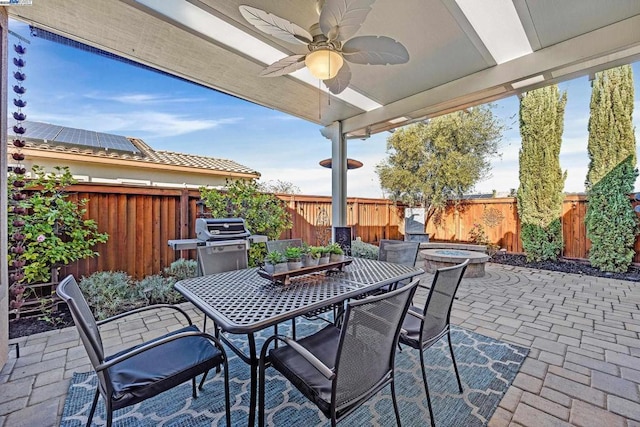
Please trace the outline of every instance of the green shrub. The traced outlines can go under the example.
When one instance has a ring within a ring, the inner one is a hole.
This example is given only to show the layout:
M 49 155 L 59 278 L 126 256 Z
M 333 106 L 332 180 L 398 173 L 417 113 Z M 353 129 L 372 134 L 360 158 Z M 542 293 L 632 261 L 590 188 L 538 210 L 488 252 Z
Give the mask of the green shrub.
M 633 164 L 633 160 L 630 155 L 626 160 L 616 167 L 591 188 L 588 194 L 588 206 L 586 218 L 587 236 L 591 241 L 592 245 L 589 251 L 589 258 L 591 265 L 604 271 L 617 272 L 626 272 L 633 259 L 635 237 L 638 232 L 638 220 L 630 202 L 628 195 L 633 189 L 633 184 L 638 173 Z
M 475 222 L 469 232 L 470 241 L 477 245 L 481 245 L 486 246 L 488 255 L 492 257 L 494 256 L 500 247 L 496 244 L 490 242 L 483 225 Z
M 98 232 L 98 224 L 93 220 L 85 219 L 87 199 L 74 200 L 69 197 L 68 187 L 76 183 L 68 167 L 55 167 L 53 172 L 47 172 L 41 167 L 34 165 L 32 169 L 35 178 L 27 182 L 25 189 L 33 190 L 26 200 L 20 202 L 20 207 L 25 208 L 28 213 L 20 216 L 10 213 L 9 218 L 9 236 L 20 230 L 24 236 L 23 242 L 24 252 L 21 258 L 27 262 L 24 268 L 24 284 L 31 284 L 50 281 L 52 268 L 57 269 L 64 265 L 71 264 L 77 260 L 84 259 L 98 255 L 94 248 L 98 243 L 105 243 L 108 239 L 108 234 Z M 21 230 L 13 227 L 13 219 L 24 219 L 24 226 Z M 15 255 L 8 253 L 10 263 Z M 9 181 L 10 183 L 15 179 L 15 174 Z
M 94 273 L 88 277 L 83 277 L 79 284 L 80 287 L 97 320 L 102 320 L 117 314 L 146 304 L 146 300 L 130 276 L 123 272 L 102 271 Z
M 188 260 L 181 258 L 172 263 L 169 267 L 165 268 L 164 271 L 165 275 L 175 278 L 175 281 L 178 281 L 199 276 L 198 275 L 198 271 L 197 262 L 194 260 Z
M 351 253 L 353 257 L 357 257 L 362 258 L 376 260 L 378 259 L 379 248 L 377 246 L 363 242 L 358 240 L 351 241 Z
M 561 224 L 560 219 L 556 219 L 549 224 L 546 228 L 532 224 L 522 224 L 521 228 L 523 247 L 528 261 L 534 261 L 553 260 L 557 259 L 563 247 Z
M 224 218 L 243 218 L 249 230 L 255 235 L 265 235 L 271 240 L 277 240 L 285 229 L 292 227 L 291 216 L 287 209 L 286 204 L 273 194 L 261 193 L 255 181 L 234 181 L 228 185 L 226 191 L 200 187 L 201 198 L 213 217 Z M 249 266 L 257 266 L 262 263 L 267 252 L 265 244 L 255 244 L 250 246 L 249 255 Z
M 164 277 L 160 275 L 153 275 L 146 277 L 137 284 L 137 288 L 146 296 L 149 304 L 175 304 L 185 301 L 181 294 L 175 291 L 173 287 L 176 281 L 175 277 Z

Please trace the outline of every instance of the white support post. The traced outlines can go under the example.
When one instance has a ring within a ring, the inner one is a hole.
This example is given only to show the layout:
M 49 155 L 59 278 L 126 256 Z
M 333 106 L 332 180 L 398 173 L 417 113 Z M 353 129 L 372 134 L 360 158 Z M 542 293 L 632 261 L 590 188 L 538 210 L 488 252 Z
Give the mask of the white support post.
M 332 242 L 335 238 L 334 233 L 334 227 L 342 227 L 346 226 L 347 220 L 347 152 L 346 139 L 342 132 L 342 122 L 335 122 L 323 130 L 323 135 L 331 139 L 332 145 Z

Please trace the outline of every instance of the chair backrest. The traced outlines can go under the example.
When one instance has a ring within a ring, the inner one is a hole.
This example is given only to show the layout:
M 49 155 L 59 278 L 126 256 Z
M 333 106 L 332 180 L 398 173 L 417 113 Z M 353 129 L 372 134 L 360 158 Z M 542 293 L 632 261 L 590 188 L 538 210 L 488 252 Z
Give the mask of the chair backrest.
M 420 280 L 415 280 L 408 285 L 397 290 L 359 300 L 352 300 L 347 305 L 336 360 L 336 379 L 333 384 L 337 409 L 377 391 L 376 386 L 392 375 L 395 351 L 402 324 L 418 284 Z
M 384 261 L 411 266 L 415 266 L 420 245 L 420 242 L 390 240 L 380 239 L 378 259 L 380 261 Z
M 287 248 L 292 247 L 302 247 L 302 239 L 284 239 L 282 240 L 271 240 L 266 242 L 267 251 L 270 252 L 278 251 L 284 253 Z
M 241 241 L 236 248 L 231 244 L 232 250 L 224 250 L 224 247 L 214 246 L 199 246 L 197 250 L 198 268 L 201 275 L 207 275 L 229 271 L 243 269 L 248 267 L 248 255 L 246 249 L 242 248 L 245 244 Z
M 468 259 L 464 262 L 457 265 L 436 270 L 423 312 L 424 319 L 421 332 L 422 342 L 430 339 L 434 336 L 445 330 L 450 321 L 450 315 L 455 295 L 459 286 L 469 261 Z
M 70 274 L 60 282 L 56 288 L 56 292 L 67 304 L 84 346 L 91 362 L 94 368 L 104 362 L 104 351 L 101 336 L 97 324 L 88 304 L 81 291 L 74 277 Z M 106 371 L 101 371 L 98 375 L 102 384 L 108 383 L 105 380 Z

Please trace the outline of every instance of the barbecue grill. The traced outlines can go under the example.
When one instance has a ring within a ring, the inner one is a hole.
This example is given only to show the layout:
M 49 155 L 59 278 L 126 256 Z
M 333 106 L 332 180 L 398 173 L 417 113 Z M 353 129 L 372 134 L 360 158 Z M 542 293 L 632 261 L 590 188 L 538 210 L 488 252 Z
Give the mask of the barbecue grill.
M 210 274 L 237 269 L 248 268 L 248 251 L 251 243 L 267 242 L 267 236 L 252 235 L 246 227 L 244 219 L 240 218 L 197 218 L 195 222 L 196 239 L 189 239 L 169 240 L 167 244 L 175 250 L 198 250 L 198 265 L 201 274 Z

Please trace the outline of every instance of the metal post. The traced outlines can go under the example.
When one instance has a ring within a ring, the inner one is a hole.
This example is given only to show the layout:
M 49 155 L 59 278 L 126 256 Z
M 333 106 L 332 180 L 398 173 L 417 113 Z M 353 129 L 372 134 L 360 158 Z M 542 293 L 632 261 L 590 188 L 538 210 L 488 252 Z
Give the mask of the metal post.
M 346 139 L 342 132 L 342 122 L 335 122 L 331 125 L 332 157 L 332 227 L 342 227 L 346 226 L 347 212 L 347 155 Z M 332 229 L 332 240 L 336 239 Z

